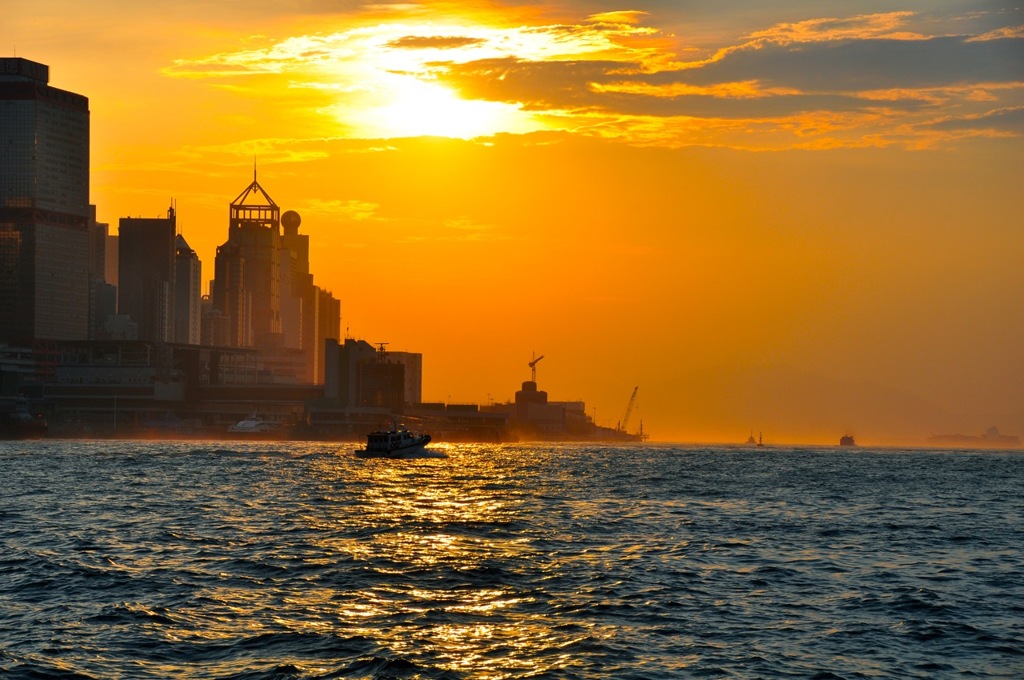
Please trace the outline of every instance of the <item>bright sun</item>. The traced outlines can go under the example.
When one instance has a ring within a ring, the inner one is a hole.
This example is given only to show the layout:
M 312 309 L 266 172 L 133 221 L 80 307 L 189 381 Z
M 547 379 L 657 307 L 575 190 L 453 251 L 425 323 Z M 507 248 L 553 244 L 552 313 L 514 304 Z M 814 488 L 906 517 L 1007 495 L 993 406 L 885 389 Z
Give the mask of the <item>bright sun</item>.
M 345 134 L 372 139 L 429 136 L 469 139 L 502 133 L 523 134 L 549 128 L 550 124 L 513 102 L 465 99 L 443 82 L 446 65 L 466 64 L 481 60 L 503 58 L 513 53 L 538 59 L 536 46 L 521 43 L 517 33 L 477 26 L 453 25 L 449 26 L 388 24 L 351 32 L 341 38 L 345 50 L 336 46 L 338 58 L 323 61 L 319 74 L 329 80 L 322 88 L 333 93 L 336 102 L 329 106 L 335 120 L 345 129 Z M 304 45 L 303 50 L 315 52 L 314 46 Z
M 349 114 L 349 122 L 354 123 L 367 135 L 378 137 L 438 136 L 468 139 L 522 128 L 521 114 L 516 107 L 504 103 L 464 100 L 445 87 L 406 76 L 388 90 L 387 103 L 360 111 L 354 118 Z

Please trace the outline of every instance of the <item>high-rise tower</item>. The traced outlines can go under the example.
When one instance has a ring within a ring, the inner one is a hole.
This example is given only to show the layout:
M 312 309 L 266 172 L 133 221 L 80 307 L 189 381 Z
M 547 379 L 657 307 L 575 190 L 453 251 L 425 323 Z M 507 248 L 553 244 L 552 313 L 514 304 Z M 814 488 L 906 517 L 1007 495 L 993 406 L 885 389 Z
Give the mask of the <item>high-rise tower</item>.
M 188 244 L 182 235 L 178 234 L 176 238 L 174 307 L 175 342 L 189 344 L 201 344 L 201 263 L 196 253 Z
M 119 312 L 131 317 L 138 325 L 139 340 L 166 342 L 174 341 L 174 310 L 176 235 L 176 217 L 174 207 L 169 207 L 166 218 L 121 218 L 119 222 Z
M 274 380 L 321 383 L 324 375 L 324 349 L 326 337 L 337 338 L 340 328 L 340 301 L 314 284 L 309 264 L 310 236 L 298 233 L 302 218 L 294 211 L 281 212 L 278 206 L 259 184 L 254 170 L 253 181 L 231 204 L 228 240 L 217 249 L 214 280 L 211 285 L 211 310 L 207 334 L 211 344 L 257 348 L 260 352 L 262 370 L 274 375 Z
M 0 253 L 0 341 L 27 342 L 38 339 L 63 340 L 85 340 L 89 334 L 90 249 L 89 162 L 89 110 L 87 97 L 49 86 L 49 67 L 21 58 L 0 58 Z
M 222 314 L 230 317 L 231 327 L 238 330 L 228 340 L 229 344 L 240 346 L 254 346 L 260 348 L 276 348 L 282 346 L 282 331 L 280 309 L 280 275 L 279 252 L 281 246 L 280 209 L 259 184 L 254 170 L 253 182 L 230 204 L 230 219 L 228 241 L 218 248 L 215 262 L 214 305 Z M 251 310 L 243 327 L 238 318 L 247 308 Z M 222 272 L 235 274 L 231 281 L 221 280 Z

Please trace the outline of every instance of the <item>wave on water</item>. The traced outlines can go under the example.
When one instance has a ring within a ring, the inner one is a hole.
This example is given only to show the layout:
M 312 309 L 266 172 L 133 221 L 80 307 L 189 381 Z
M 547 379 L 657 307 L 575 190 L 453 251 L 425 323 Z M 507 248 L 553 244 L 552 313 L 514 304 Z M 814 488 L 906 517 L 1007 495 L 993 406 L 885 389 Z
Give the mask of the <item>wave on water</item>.
M 0 448 L 5 483 L 0 489 L 0 676 L 7 678 L 473 678 L 878 677 L 1024 677 L 1024 458 L 1014 453 L 806 449 L 774 449 L 768 454 L 729 447 L 550 445 L 443 445 L 434 450 L 447 456 L 427 462 L 355 459 L 351 443 L 46 442 Z

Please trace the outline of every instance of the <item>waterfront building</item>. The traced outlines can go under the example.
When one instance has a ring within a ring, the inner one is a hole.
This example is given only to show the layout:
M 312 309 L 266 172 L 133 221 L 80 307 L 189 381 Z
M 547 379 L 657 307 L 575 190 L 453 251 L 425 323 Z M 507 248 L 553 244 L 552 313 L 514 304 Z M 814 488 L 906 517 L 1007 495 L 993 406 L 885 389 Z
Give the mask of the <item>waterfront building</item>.
M 316 326 L 315 337 L 311 351 L 314 363 L 313 368 L 313 373 L 316 377 L 315 382 L 320 384 L 324 382 L 326 368 L 325 349 L 328 340 L 337 340 L 340 334 L 341 318 L 341 303 L 329 292 L 319 287 L 315 287 L 317 306 Z M 408 403 L 419 401 L 419 389 L 420 379 L 418 372 L 411 375 L 416 381 L 415 397 L 407 393 Z
M 536 379 L 536 371 L 532 371 L 531 380 L 524 381 L 520 390 L 516 391 L 514 402 L 490 404 L 480 409 L 484 413 L 499 414 L 503 413 L 507 415 L 508 435 L 522 441 L 538 440 L 543 441 L 644 441 L 647 437 L 642 433 L 631 434 L 619 429 L 599 426 L 587 415 L 585 402 L 580 400 L 568 401 L 550 401 L 547 392 L 539 389 Z M 535 360 L 528 365 L 533 369 L 539 359 Z
M 0 341 L 29 342 L 37 340 L 85 340 L 89 337 L 93 262 L 90 237 L 89 172 L 90 135 L 89 104 L 85 96 L 49 86 L 49 66 L 20 58 L 0 58 L 0 198 L 0 320 Z
M 132 318 L 138 325 L 139 340 L 169 342 L 174 340 L 174 307 L 176 240 L 176 215 L 172 205 L 164 218 L 120 218 L 119 226 L 119 312 Z
M 421 403 L 422 367 L 422 354 L 416 353 L 386 351 L 383 344 L 375 348 L 366 341 L 346 338 L 344 344 L 332 339 L 325 340 L 326 354 L 326 378 L 324 388 L 324 397 L 337 401 L 341 408 L 365 408 L 382 409 L 386 412 L 401 413 L 408 405 Z

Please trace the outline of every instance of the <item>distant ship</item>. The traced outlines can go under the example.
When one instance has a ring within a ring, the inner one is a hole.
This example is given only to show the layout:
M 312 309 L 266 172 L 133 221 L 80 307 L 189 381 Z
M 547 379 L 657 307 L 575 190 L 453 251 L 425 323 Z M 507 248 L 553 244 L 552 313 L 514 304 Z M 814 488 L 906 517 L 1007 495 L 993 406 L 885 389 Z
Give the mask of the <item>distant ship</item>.
M 853 435 L 844 435 L 840 438 L 839 445 L 845 447 L 852 447 L 856 445 Z
M 355 452 L 356 457 L 363 458 L 381 457 L 386 458 L 444 457 L 443 453 L 428 452 L 424 447 L 431 442 L 431 436 L 427 434 L 419 434 L 408 431 L 404 426 L 397 426 L 392 422 L 389 428 L 376 431 L 368 434 L 366 448 Z
M 750 435 L 748 438 L 745 443 L 747 444 L 745 445 L 756 445 L 757 443 L 756 439 L 753 436 L 752 431 Z

